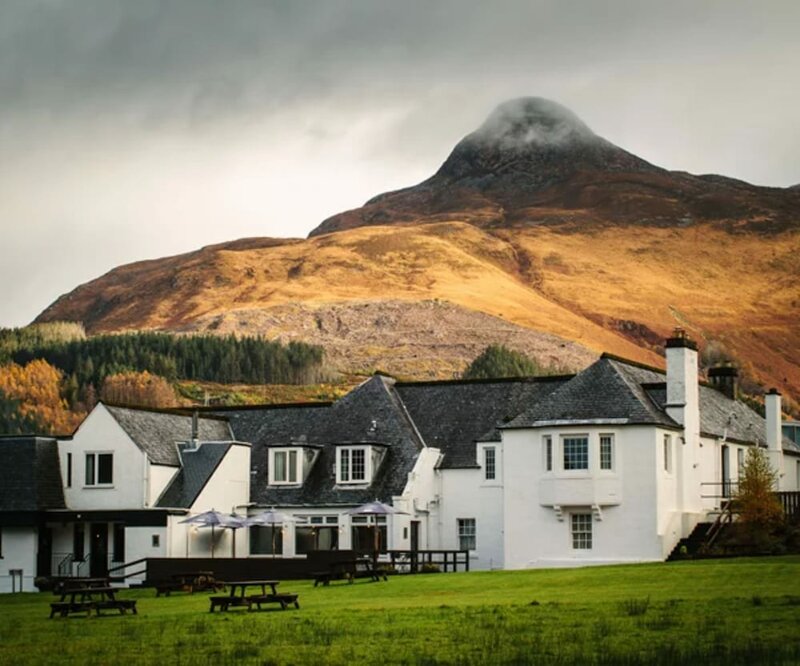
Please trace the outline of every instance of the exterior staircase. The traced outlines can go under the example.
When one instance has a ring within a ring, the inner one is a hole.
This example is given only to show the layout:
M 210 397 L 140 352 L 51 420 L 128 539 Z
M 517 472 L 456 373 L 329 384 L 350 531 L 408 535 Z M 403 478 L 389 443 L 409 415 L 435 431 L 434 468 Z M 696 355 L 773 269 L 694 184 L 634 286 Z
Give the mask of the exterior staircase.
M 667 558 L 667 561 L 672 561 L 682 559 L 687 556 L 692 556 L 697 553 L 706 542 L 706 535 L 714 523 L 708 522 L 702 522 L 697 524 L 689 535 L 678 542 Z

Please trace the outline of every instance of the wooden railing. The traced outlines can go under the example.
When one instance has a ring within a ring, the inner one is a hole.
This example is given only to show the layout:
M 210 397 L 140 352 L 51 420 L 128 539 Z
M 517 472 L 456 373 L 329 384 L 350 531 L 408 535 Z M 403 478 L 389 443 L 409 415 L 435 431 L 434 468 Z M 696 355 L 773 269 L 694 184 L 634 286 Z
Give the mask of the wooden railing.
M 469 550 L 388 550 L 392 568 L 401 573 L 420 573 L 428 571 L 457 572 L 460 566 L 462 571 L 469 571 Z
M 800 518 L 800 491 L 783 491 L 775 493 L 781 504 L 786 518 Z
M 146 564 L 145 567 L 137 571 L 125 573 L 125 570 L 130 567 L 147 562 L 147 558 L 140 558 L 140 559 L 129 562 L 109 568 L 108 571 L 108 575 L 117 580 L 124 580 L 133 576 L 146 574 L 147 572 Z

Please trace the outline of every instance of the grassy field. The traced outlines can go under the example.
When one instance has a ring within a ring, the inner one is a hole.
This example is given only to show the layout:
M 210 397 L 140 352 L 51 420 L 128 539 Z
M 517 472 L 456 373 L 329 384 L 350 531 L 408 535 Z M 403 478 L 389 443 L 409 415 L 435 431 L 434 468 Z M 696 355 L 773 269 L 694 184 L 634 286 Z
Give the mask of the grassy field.
M 48 619 L 51 594 L 4 595 L 0 600 L 0 664 L 78 663 L 83 664 L 362 664 L 518 664 L 793 664 L 800 663 L 800 557 L 791 557 L 633 565 L 567 570 L 546 570 L 392 577 L 387 583 L 358 582 L 314 589 L 308 581 L 284 582 L 282 589 L 300 593 L 301 610 L 209 614 L 207 595 L 156 597 L 152 590 L 124 591 L 123 596 L 138 599 L 139 616 Z

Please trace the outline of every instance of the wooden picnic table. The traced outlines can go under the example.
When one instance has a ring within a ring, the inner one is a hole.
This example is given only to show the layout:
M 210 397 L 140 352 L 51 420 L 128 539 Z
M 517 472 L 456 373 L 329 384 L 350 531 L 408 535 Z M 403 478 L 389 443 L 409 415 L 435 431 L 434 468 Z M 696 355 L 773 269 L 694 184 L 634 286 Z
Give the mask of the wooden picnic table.
M 61 595 L 61 601 L 64 601 L 66 594 L 73 589 L 89 588 L 110 587 L 110 578 L 106 577 L 73 577 L 61 580 L 53 589 L 54 594 Z
M 61 617 L 66 617 L 72 614 L 83 613 L 88 617 L 94 609 L 98 617 L 103 610 L 118 610 L 120 614 L 124 614 L 129 610 L 136 614 L 136 601 L 119 599 L 116 596 L 118 589 L 113 587 L 93 585 L 85 587 L 76 587 L 63 591 L 60 601 L 51 603 L 50 619 L 57 614 Z
M 358 558 L 354 559 L 336 561 L 331 563 L 329 569 L 325 571 L 312 572 L 315 587 L 321 584 L 327 587 L 332 580 L 347 580 L 351 585 L 356 578 L 368 578 L 375 582 L 382 580 L 387 581 L 388 578 L 385 572 L 376 567 L 372 559 L 368 558 Z
M 210 613 L 218 608 L 222 611 L 226 611 L 231 607 L 245 607 L 249 610 L 254 610 L 254 605 L 258 610 L 262 610 L 262 604 L 277 603 L 285 610 L 291 604 L 299 609 L 298 595 L 293 593 L 278 593 L 277 588 L 280 581 L 272 580 L 246 580 L 242 581 L 225 581 L 229 589 L 229 594 L 210 597 Z M 247 594 L 248 588 L 260 588 L 260 594 Z

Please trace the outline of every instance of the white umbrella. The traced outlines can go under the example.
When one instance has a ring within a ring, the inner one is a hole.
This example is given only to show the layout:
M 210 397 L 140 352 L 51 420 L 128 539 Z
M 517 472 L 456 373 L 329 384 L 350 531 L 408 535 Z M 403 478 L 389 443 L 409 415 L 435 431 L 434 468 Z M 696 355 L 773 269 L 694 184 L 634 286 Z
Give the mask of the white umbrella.
M 359 506 L 347 512 L 350 515 L 355 515 L 372 516 L 376 517 L 373 525 L 374 539 L 374 554 L 373 559 L 377 561 L 380 544 L 379 543 L 379 532 L 377 526 L 377 516 L 383 516 L 395 514 L 403 514 L 407 515 L 407 513 L 396 509 L 391 506 L 381 502 L 377 500 Z
M 212 528 L 211 553 L 211 557 L 214 558 L 214 530 L 217 526 L 234 530 L 233 543 L 233 557 L 235 557 L 235 530 L 244 526 L 244 519 L 234 514 L 225 514 L 213 509 L 180 521 L 180 523 L 189 523 Z
M 265 526 L 272 527 L 272 556 L 275 557 L 275 541 L 276 537 L 275 526 L 294 521 L 294 517 L 275 511 L 274 508 L 244 519 L 244 525 L 249 526 Z

